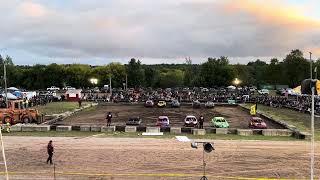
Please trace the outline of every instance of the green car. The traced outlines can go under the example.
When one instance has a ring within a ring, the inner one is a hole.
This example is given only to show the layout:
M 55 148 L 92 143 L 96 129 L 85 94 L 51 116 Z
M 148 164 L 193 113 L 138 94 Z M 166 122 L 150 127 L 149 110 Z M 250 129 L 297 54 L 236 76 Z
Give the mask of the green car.
M 212 126 L 218 128 L 229 128 L 229 125 L 227 121 L 224 117 L 214 117 L 212 120 Z

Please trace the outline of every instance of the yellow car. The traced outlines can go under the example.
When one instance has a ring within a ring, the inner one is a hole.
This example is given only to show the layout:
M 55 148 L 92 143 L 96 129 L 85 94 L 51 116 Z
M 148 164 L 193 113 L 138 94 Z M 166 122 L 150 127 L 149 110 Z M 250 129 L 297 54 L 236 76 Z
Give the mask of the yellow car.
M 166 102 L 164 101 L 158 101 L 157 106 L 160 107 L 166 107 Z

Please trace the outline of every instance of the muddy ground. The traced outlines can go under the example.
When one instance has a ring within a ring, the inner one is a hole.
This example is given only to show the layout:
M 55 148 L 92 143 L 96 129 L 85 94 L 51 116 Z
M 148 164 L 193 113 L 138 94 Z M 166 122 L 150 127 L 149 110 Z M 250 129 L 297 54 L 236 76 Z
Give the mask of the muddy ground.
M 243 129 L 248 128 L 248 122 L 250 118 L 249 114 L 241 109 L 241 107 L 224 107 L 220 106 L 213 109 L 208 109 L 204 108 L 198 109 L 194 109 L 190 106 L 183 106 L 179 108 L 156 108 L 158 107 L 151 108 L 147 108 L 141 105 L 105 105 L 103 106 L 99 106 L 93 110 L 81 112 L 64 120 L 63 122 L 59 122 L 59 124 L 72 125 L 83 125 L 88 124 L 105 125 L 106 122 L 105 117 L 107 112 L 112 112 L 113 116 L 112 123 L 114 125 L 125 125 L 129 117 L 133 117 L 138 116 L 142 119 L 142 125 L 147 126 L 155 126 L 156 121 L 158 117 L 164 115 L 169 117 L 170 121 L 170 126 L 178 126 L 182 127 L 184 124 L 184 119 L 186 115 L 194 115 L 198 117 L 203 114 L 205 121 L 204 126 L 207 127 L 211 126 L 210 122 L 213 117 L 220 116 L 225 117 L 228 121 L 230 125 L 230 128 L 239 128 Z M 281 129 L 284 128 L 275 123 L 265 120 L 267 124 L 269 129 Z
M 53 165 L 49 165 L 45 163 L 47 157 L 46 150 L 47 142 L 52 138 L 55 149 L 54 160 L 56 167 L 56 179 L 72 179 L 76 180 L 87 179 L 93 180 L 97 179 L 101 180 L 110 179 L 116 180 L 131 179 L 137 180 L 152 179 L 188 179 L 199 179 L 202 172 L 202 148 L 192 149 L 189 142 L 179 142 L 174 139 L 130 138 L 112 138 L 90 137 L 79 138 L 63 137 L 8 137 L 4 137 L 8 167 L 10 174 L 10 179 L 53 179 L 54 174 Z M 236 179 L 245 177 L 258 178 L 303 178 L 308 179 L 310 174 L 309 167 L 309 144 L 304 141 L 250 141 L 240 140 L 232 141 L 214 140 L 215 151 L 204 156 L 207 162 L 207 172 L 210 179 Z M 316 149 L 315 170 L 315 177 L 320 178 L 320 154 L 319 149 L 320 145 L 318 141 Z M 1 164 L 0 171 L 4 172 L 4 168 Z M 3 174 L 0 174 L 0 179 L 4 179 Z

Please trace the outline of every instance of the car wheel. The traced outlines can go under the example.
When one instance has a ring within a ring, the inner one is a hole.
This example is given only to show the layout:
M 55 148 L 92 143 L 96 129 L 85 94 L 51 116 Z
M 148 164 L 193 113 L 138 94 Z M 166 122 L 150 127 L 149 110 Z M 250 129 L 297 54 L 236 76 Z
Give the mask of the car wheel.
M 4 117 L 3 122 L 3 124 L 10 123 L 11 125 L 11 118 L 9 116 L 5 116 L 7 117 Z
M 27 124 L 30 122 L 29 118 L 28 117 L 24 117 L 23 120 L 24 123 Z

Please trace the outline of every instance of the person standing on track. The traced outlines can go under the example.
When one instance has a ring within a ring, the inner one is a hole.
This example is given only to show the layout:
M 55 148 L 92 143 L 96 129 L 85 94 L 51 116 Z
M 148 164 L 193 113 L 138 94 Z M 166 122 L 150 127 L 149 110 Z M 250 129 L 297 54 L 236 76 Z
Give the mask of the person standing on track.
M 108 112 L 106 119 L 107 119 L 107 126 L 108 128 L 111 124 L 112 116 L 111 112 Z
M 203 129 L 204 117 L 201 115 L 199 119 L 199 128 L 202 129 Z
M 50 140 L 47 146 L 47 150 L 48 156 L 49 154 L 47 161 L 46 160 L 47 165 L 50 160 L 50 164 L 53 164 L 52 159 L 53 154 L 54 150 L 53 143 L 52 145 L 52 140 Z

